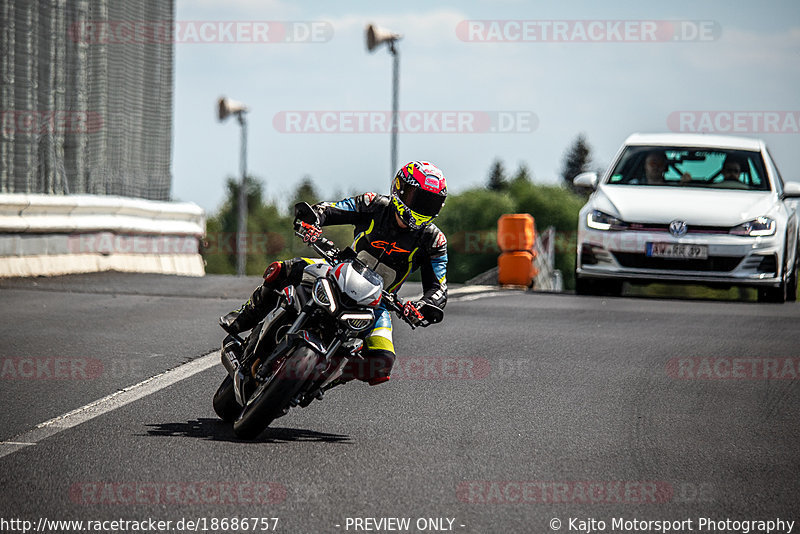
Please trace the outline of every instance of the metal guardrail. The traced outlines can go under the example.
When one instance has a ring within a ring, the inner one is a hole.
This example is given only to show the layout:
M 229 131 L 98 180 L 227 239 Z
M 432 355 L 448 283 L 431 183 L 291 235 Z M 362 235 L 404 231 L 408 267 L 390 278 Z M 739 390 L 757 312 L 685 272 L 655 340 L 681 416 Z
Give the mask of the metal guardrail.
M 563 276 L 560 270 L 555 268 L 555 250 L 556 232 L 553 226 L 547 228 L 543 234 L 536 234 L 540 236 L 534 243 L 534 250 L 536 254 L 534 265 L 538 272 L 534 278 L 532 290 L 537 291 L 548 291 L 559 292 L 563 291 Z M 495 267 L 466 281 L 465 285 L 489 285 L 493 286 L 498 284 L 498 267 Z
M 535 256 L 534 261 L 534 265 L 538 271 L 533 283 L 533 289 L 543 291 L 554 291 L 559 292 L 563 291 L 563 278 L 561 272 L 555 268 L 555 250 L 556 232 L 554 227 L 550 226 L 542 233 L 537 233 L 538 237 L 534 243 Z

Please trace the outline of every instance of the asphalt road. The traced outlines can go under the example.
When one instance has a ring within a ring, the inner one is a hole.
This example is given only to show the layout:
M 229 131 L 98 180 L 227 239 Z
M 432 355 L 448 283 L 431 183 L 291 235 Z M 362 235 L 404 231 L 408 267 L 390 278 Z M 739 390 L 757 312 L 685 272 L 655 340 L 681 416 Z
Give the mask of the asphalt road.
M 447 307 L 444 324 L 414 332 L 399 322 L 394 327 L 400 358 L 390 383 L 375 387 L 355 383 L 330 391 L 324 400 L 280 419 L 255 442 L 242 442 L 214 415 L 210 400 L 224 373 L 220 364 L 28 445 L 15 444 L 37 425 L 216 350 L 221 336 L 215 318 L 244 301 L 258 280 L 215 277 L 200 279 L 138 275 L 100 274 L 49 279 L 0 281 L 0 473 L 0 531 L 16 531 L 2 520 L 153 520 L 172 521 L 201 519 L 197 531 L 220 532 L 236 530 L 212 525 L 213 518 L 278 518 L 276 532 L 415 532 L 451 529 L 461 533 L 552 532 L 554 518 L 562 521 L 559 531 L 612 531 L 612 519 L 684 521 L 681 531 L 698 533 L 701 520 L 800 520 L 800 390 L 800 306 L 633 298 L 608 298 L 509 292 L 455 297 Z M 367 519 L 409 518 L 408 529 L 393 523 L 354 522 Z

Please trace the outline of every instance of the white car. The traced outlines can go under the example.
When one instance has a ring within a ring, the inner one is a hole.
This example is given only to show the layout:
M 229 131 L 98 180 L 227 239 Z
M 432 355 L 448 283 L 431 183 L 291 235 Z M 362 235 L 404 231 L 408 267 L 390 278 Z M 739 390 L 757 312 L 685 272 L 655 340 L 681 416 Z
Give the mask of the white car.
M 758 288 L 758 301 L 779 302 L 796 299 L 798 276 L 798 229 L 797 200 L 800 196 L 800 184 L 783 180 L 763 141 L 754 139 L 713 135 L 672 133 L 668 134 L 634 134 L 627 139 L 602 177 L 590 172 L 575 176 L 574 185 L 595 189 L 580 213 L 577 242 L 576 289 L 577 294 L 621 294 L 623 280 L 634 283 L 667 282 L 696 283 L 717 287 L 743 286 Z

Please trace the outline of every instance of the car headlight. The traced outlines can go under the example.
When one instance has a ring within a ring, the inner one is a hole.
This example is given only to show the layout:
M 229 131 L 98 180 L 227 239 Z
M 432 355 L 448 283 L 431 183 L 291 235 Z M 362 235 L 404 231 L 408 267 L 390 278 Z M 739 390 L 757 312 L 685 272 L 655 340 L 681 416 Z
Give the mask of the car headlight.
M 600 230 L 622 230 L 627 228 L 628 224 L 621 220 L 598 210 L 593 210 L 587 214 L 587 219 L 586 223 L 589 228 Z
M 775 234 L 777 225 L 775 220 L 765 216 L 763 216 L 756 219 L 737 226 L 730 230 L 730 234 L 736 235 L 756 237 L 763 236 L 770 236 Z

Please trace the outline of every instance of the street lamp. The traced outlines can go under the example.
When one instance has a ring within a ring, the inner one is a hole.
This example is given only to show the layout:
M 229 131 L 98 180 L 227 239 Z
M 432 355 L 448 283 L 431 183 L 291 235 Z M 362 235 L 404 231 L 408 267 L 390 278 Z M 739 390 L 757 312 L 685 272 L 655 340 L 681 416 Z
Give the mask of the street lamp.
M 373 52 L 381 43 L 386 43 L 393 58 L 392 112 L 391 147 L 391 167 L 390 176 L 394 176 L 394 174 L 397 170 L 397 144 L 398 122 L 398 90 L 399 68 L 399 56 L 396 45 L 396 41 L 402 38 L 402 35 L 369 23 L 366 29 L 366 44 L 369 52 Z
M 229 115 L 235 115 L 241 128 L 240 170 L 241 180 L 238 202 L 238 218 L 236 239 L 237 261 L 237 275 L 245 276 L 246 254 L 246 231 L 247 209 L 246 177 L 247 143 L 247 125 L 245 115 L 249 108 L 243 103 L 223 97 L 218 99 L 218 120 L 222 123 Z

